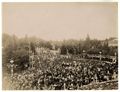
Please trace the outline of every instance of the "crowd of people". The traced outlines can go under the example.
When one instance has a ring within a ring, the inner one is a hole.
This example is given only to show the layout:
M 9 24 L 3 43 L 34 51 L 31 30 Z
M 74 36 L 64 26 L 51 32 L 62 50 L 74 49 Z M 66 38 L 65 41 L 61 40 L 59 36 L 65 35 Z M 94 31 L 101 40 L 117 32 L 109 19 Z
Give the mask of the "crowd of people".
M 4 85 L 3 89 L 8 89 L 29 90 L 33 90 L 33 89 L 37 90 L 41 89 L 42 90 L 71 90 L 84 88 L 83 86 L 99 83 L 117 80 L 118 72 L 118 58 L 117 60 L 118 55 L 117 50 L 118 52 L 118 46 L 112 46 L 114 47 L 109 46 L 108 41 L 108 39 L 104 40 L 93 40 L 88 36 L 87 35 L 86 40 L 69 40 L 71 39 L 60 41 L 48 41 L 42 40 L 38 38 L 24 36 L 26 37 L 18 39 L 17 36 L 13 35 L 13 36 L 7 34 L 3 34 L 2 62 L 3 84 Z
M 105 61 L 95 60 L 91 59 L 73 60 L 73 58 L 65 58 L 61 57 L 57 58 L 53 58 L 52 60 L 48 58 L 43 59 L 43 57 L 35 55 L 33 61 L 31 61 L 31 62 L 35 61 L 28 67 L 28 69 L 23 71 L 20 73 L 14 73 L 14 74 L 11 78 L 13 86 L 13 89 L 24 90 L 33 90 L 31 89 L 38 90 L 66 90 L 64 89 L 71 90 L 77 90 L 81 87 L 85 85 L 87 85 L 91 83 L 97 83 L 105 81 L 113 80 L 117 79 L 118 71 L 118 66 L 117 62 L 112 64 L 113 63 L 108 63 Z

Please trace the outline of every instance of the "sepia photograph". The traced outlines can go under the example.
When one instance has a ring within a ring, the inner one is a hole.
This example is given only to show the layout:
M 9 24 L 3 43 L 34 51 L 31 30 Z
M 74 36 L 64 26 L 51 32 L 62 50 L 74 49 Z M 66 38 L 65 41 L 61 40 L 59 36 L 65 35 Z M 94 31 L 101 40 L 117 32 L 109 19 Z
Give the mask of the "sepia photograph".
M 2 90 L 118 90 L 118 2 L 3 2 L 2 5 Z

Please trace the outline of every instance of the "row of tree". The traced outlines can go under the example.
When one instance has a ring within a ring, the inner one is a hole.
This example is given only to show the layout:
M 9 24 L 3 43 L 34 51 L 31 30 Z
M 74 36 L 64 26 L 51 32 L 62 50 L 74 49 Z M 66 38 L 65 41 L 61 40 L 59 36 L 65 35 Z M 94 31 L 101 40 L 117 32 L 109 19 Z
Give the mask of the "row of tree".
M 76 40 L 68 40 L 64 41 L 62 45 L 61 46 L 61 54 L 76 54 L 74 55 L 78 54 L 82 54 L 84 50 L 87 54 L 99 54 L 99 52 L 102 52 L 102 55 L 115 55 L 113 54 L 117 53 L 117 47 L 110 47 L 108 44 L 108 40 L 110 39 L 100 40 L 94 39 L 90 39 L 89 35 L 88 35 L 85 40 L 78 40 L 80 41 Z

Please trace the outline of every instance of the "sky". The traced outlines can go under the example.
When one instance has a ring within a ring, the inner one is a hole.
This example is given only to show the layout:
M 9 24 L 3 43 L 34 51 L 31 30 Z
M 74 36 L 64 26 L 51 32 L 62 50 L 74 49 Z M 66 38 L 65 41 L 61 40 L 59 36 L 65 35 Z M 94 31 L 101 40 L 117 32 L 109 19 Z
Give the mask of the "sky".
M 13 35 L 13 34 L 19 37 L 24 37 L 25 35 L 30 36 L 35 36 L 41 38 L 45 40 L 55 40 L 74 39 L 85 39 L 88 34 L 92 39 L 98 39 L 102 40 L 111 37 L 117 37 L 118 35 L 118 16 L 117 3 L 51 3 L 44 3 L 40 2 L 42 3 L 3 3 L 2 8 L 2 15 L 3 29 L 3 33 L 7 33 Z

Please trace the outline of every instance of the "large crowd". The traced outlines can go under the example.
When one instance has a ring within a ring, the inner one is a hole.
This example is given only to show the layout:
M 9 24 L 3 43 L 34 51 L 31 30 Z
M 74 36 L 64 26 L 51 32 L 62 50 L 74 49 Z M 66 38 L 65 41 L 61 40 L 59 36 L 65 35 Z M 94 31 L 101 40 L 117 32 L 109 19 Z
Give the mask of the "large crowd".
M 31 62 L 27 70 L 25 70 L 20 73 L 14 73 L 14 74 L 11 78 L 11 84 L 13 88 L 13 89 L 24 90 L 33 90 L 31 89 L 40 90 L 66 90 L 64 89 L 71 90 L 77 90 L 81 87 L 88 84 L 93 83 L 97 83 L 105 81 L 113 80 L 117 79 L 118 71 L 118 66 L 117 62 L 115 63 L 109 63 L 105 61 L 90 59 L 81 59 L 75 60 L 74 58 L 60 57 L 59 55 L 55 57 L 51 55 L 47 56 L 46 54 L 44 55 L 34 55 L 34 58 L 29 62 Z

